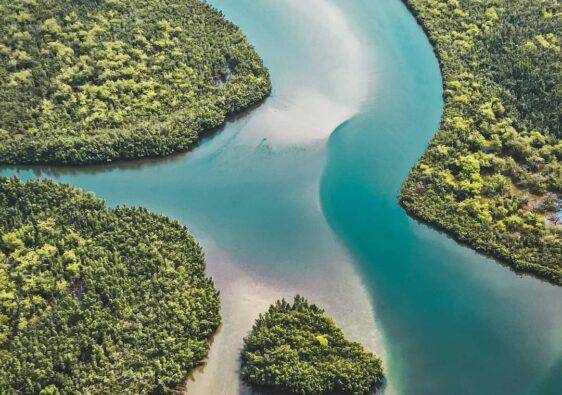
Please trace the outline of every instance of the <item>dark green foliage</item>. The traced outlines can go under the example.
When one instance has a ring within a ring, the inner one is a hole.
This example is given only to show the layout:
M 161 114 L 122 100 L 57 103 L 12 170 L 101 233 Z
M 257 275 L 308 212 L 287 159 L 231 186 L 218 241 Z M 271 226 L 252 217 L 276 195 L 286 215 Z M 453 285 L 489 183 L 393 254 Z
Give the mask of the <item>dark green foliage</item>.
M 441 63 L 444 80 L 445 109 L 440 130 L 404 185 L 401 195 L 401 202 L 408 212 L 446 231 L 459 240 L 481 251 L 505 261 L 518 271 L 530 272 L 557 284 L 562 283 L 562 229 L 555 217 L 562 194 L 562 143 L 561 138 L 562 68 L 560 42 L 562 29 L 561 8 L 558 0 L 404 0 L 428 33 Z
M 270 91 L 269 76 L 259 57 L 236 26 L 225 20 L 222 14 L 200 0 L 108 0 L 86 1 L 52 0 L 0 0 L 0 163 L 45 163 L 80 164 L 165 155 L 190 148 L 202 133 L 222 124 L 227 116 L 245 109 L 266 97 Z
M 77 394 L 170 393 L 182 382 L 188 372 L 206 357 L 209 339 L 220 323 L 218 294 L 211 279 L 205 276 L 204 257 L 200 247 L 181 224 L 139 208 L 107 208 L 103 201 L 77 189 L 48 181 L 30 181 L 26 185 L 15 179 L 0 178 L 0 393 L 43 394 Z
M 364 350 L 360 344 L 346 340 L 343 333 L 330 318 L 326 317 L 323 310 L 297 295 L 292 305 L 283 300 L 272 305 L 264 316 L 260 315 L 250 334 L 246 339 L 242 353 L 242 367 L 241 374 L 244 381 L 254 385 L 271 387 L 300 394 L 319 394 L 337 391 L 353 394 L 365 394 L 379 387 L 383 378 L 383 372 L 380 360 L 372 354 Z

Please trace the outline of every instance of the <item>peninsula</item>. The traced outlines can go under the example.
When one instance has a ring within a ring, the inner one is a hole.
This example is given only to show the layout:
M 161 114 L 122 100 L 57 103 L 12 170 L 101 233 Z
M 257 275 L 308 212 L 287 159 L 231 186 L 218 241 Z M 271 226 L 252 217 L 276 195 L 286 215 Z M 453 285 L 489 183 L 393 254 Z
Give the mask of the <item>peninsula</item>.
M 240 30 L 209 5 L 199 0 L 141 0 L 69 1 L 1 0 L 0 8 L 0 164 L 83 164 L 109 162 L 113 160 L 163 156 L 191 148 L 202 134 L 223 124 L 229 115 L 242 111 L 264 99 L 271 92 L 269 75 L 260 58 Z
M 562 191 L 562 150 L 560 114 L 561 90 L 560 34 L 562 27 L 558 2 L 526 0 L 501 0 L 492 2 L 464 0 L 437 1 L 433 0 L 405 0 L 429 35 L 441 64 L 444 82 L 445 108 L 440 130 L 405 183 L 400 198 L 401 203 L 409 213 L 445 231 L 456 239 L 505 262 L 517 271 L 532 273 L 555 284 L 562 284 L 562 227 L 559 220 Z

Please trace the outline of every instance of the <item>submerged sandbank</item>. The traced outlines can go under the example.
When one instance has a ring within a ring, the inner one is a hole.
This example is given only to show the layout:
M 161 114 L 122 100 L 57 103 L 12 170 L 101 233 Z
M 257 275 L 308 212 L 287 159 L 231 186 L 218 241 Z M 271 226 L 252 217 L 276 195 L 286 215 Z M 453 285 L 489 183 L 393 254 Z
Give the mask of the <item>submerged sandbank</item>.
M 208 274 L 213 277 L 221 296 L 221 313 L 223 321 L 221 328 L 214 338 L 206 364 L 193 373 L 186 384 L 186 394 L 246 394 L 252 391 L 239 381 L 239 354 L 243 344 L 243 338 L 249 333 L 255 320 L 260 313 L 264 313 L 273 301 L 284 298 L 290 301 L 295 294 L 301 294 L 323 307 L 343 330 L 349 339 L 359 341 L 369 350 L 381 357 L 384 363 L 386 357 L 382 334 L 376 327 L 376 319 L 369 295 L 349 259 L 342 254 L 338 259 L 326 264 L 323 273 L 317 272 L 313 277 L 304 273 L 301 280 L 276 279 L 250 272 L 221 252 L 207 245 L 207 256 Z M 386 388 L 384 393 L 391 393 L 390 388 Z
M 377 328 L 372 299 L 355 270 L 354 263 L 334 236 L 323 216 L 319 198 L 319 182 L 325 162 L 325 146 L 329 136 L 340 124 L 359 112 L 370 81 L 364 71 L 368 64 L 359 40 L 342 10 L 329 1 L 313 0 L 306 4 L 296 0 L 267 1 L 265 8 L 283 18 L 280 23 L 291 31 L 294 42 L 286 42 L 290 54 L 306 48 L 311 50 L 296 68 L 271 68 L 274 90 L 272 97 L 245 120 L 235 134 L 218 136 L 215 141 L 193 155 L 210 156 L 222 152 L 214 160 L 229 165 L 217 167 L 234 175 L 235 181 L 269 199 L 261 218 L 240 218 L 240 226 L 252 224 L 254 234 L 249 234 L 250 239 L 234 238 L 206 232 L 198 236 L 206 250 L 209 274 L 213 277 L 221 294 L 223 325 L 214 339 L 206 365 L 194 373 L 186 384 L 186 392 L 190 394 L 217 394 L 250 393 L 239 379 L 239 354 L 244 337 L 248 334 L 257 316 L 266 311 L 269 305 L 281 297 L 290 300 L 298 293 L 324 308 L 350 339 L 359 341 L 385 361 L 385 350 L 381 332 Z M 277 194 L 264 192 L 268 183 L 273 185 L 289 181 L 291 185 Z M 247 205 L 247 191 L 232 196 L 232 201 Z M 235 170 L 241 159 L 261 167 Z M 244 24 L 226 10 L 226 16 L 246 30 Z M 278 224 L 280 218 L 293 225 Z M 287 236 L 287 232 L 295 233 L 299 236 Z M 214 1 L 220 9 L 222 1 Z M 265 238 L 260 231 L 271 236 Z

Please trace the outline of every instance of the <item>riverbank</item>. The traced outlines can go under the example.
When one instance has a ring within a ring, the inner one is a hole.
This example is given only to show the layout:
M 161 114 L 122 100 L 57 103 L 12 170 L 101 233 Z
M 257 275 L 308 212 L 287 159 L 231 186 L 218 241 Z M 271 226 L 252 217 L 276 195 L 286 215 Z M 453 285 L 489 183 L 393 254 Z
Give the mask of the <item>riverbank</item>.
M 447 233 L 456 240 L 492 257 L 519 273 L 529 273 L 557 285 L 562 284 L 561 252 L 562 232 L 558 227 L 548 225 L 546 216 L 556 211 L 557 195 L 560 191 L 558 154 L 555 149 L 559 143 L 559 125 L 554 121 L 557 109 L 548 104 L 556 101 L 555 96 L 545 101 L 544 96 L 554 95 L 557 66 L 556 22 L 549 16 L 548 5 L 539 5 L 523 0 L 507 4 L 498 3 L 494 7 L 466 2 L 459 2 L 454 9 L 442 8 L 437 11 L 422 1 L 403 0 L 432 43 L 444 76 L 445 108 L 439 131 L 418 163 L 412 170 L 401 192 L 400 202 L 409 214 Z M 541 204 L 529 204 L 533 199 L 544 202 L 548 198 L 554 199 L 553 207 L 541 208 Z M 463 39 L 450 39 L 456 34 Z M 521 20 L 515 26 L 512 20 Z
M 253 273 L 225 254 L 212 247 L 212 243 L 205 241 L 206 248 L 207 272 L 214 280 L 221 297 L 221 315 L 223 319 L 222 326 L 214 338 L 206 363 L 192 374 L 185 385 L 185 393 L 190 394 L 230 393 L 251 394 L 252 390 L 239 381 L 239 357 L 244 337 L 248 335 L 256 318 L 268 308 L 271 302 L 282 298 L 289 299 L 298 292 L 322 305 L 342 329 L 349 339 L 359 341 L 369 350 L 378 353 L 383 361 L 386 356 L 382 333 L 374 325 L 377 321 L 368 293 L 361 282 L 357 272 L 349 265 L 342 261 L 334 262 L 325 268 L 329 276 L 320 276 L 313 279 L 304 275 L 302 280 L 277 279 Z M 389 388 L 385 393 L 391 393 Z
M 261 59 L 240 30 L 204 1 L 188 0 L 181 3 L 149 0 L 130 4 L 118 0 L 107 3 L 78 4 L 54 1 L 39 9 L 34 3 L 18 2 L 6 4 L 6 10 L 0 16 L 0 46 L 4 59 L 0 65 L 3 104 L 0 108 L 0 164 L 33 164 L 84 165 L 118 160 L 165 156 L 192 148 L 200 135 L 223 124 L 228 116 L 238 113 L 262 101 L 271 92 L 271 81 Z M 24 13 L 25 18 L 15 18 Z

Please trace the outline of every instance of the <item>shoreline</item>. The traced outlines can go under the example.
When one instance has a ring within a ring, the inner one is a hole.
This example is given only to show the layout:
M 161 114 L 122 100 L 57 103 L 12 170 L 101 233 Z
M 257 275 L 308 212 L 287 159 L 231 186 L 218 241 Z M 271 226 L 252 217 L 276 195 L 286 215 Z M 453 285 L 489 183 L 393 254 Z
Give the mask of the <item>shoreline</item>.
M 479 241 L 470 228 L 459 229 L 465 231 L 464 235 L 460 234 L 458 229 L 447 225 L 443 218 L 435 215 L 425 215 L 421 212 L 425 206 L 421 204 L 417 205 L 411 201 L 407 203 L 409 185 L 412 179 L 412 174 L 424 158 L 428 151 L 430 142 L 425 147 L 423 154 L 418 158 L 403 182 L 397 198 L 399 204 L 409 217 L 417 222 L 433 229 L 456 242 L 460 245 L 470 249 L 488 258 L 492 259 L 495 263 L 507 268 L 518 276 L 528 275 L 545 283 L 556 286 L 562 285 L 562 278 L 559 272 L 548 266 L 543 266 L 527 262 L 517 262 L 514 256 L 509 253 L 503 253 L 493 246 Z M 439 65 L 443 92 L 445 92 L 446 86 L 445 68 L 438 42 L 434 37 L 434 33 L 427 27 L 416 8 L 411 4 L 411 0 L 399 0 L 407 9 L 423 32 L 430 44 L 435 57 Z M 431 138 L 430 143 L 442 129 L 447 109 L 447 104 L 443 95 L 444 106 L 438 128 Z
M 343 331 L 348 339 L 360 342 L 365 348 L 381 358 L 384 367 L 388 357 L 381 329 L 378 326 L 373 304 L 366 288 L 351 261 L 334 260 L 324 269 L 325 276 L 305 276 L 298 282 L 288 279 L 281 279 L 258 274 L 242 267 L 238 262 L 216 248 L 209 241 L 203 241 L 206 246 L 207 266 L 206 273 L 213 278 L 221 296 L 221 326 L 212 339 L 208 357 L 201 366 L 190 373 L 181 389 L 180 394 L 232 393 L 251 394 L 252 390 L 239 379 L 239 354 L 243 344 L 243 339 L 250 331 L 259 314 L 264 313 L 272 303 L 279 299 L 292 300 L 294 295 L 300 294 L 324 309 Z M 386 387 L 380 389 L 377 393 L 392 394 L 392 389 L 386 382 Z
M 541 275 L 538 267 L 537 269 L 533 266 L 518 268 L 512 258 L 496 253 L 492 250 L 487 249 L 476 242 L 471 242 L 470 236 L 463 237 L 457 233 L 454 229 L 450 229 L 440 222 L 423 216 L 417 213 L 415 209 L 403 203 L 401 194 L 398 199 L 399 205 L 407 215 L 411 219 L 418 223 L 426 226 L 447 238 L 452 240 L 461 246 L 469 249 L 492 260 L 497 264 L 511 271 L 516 275 L 520 277 L 525 276 L 529 276 L 545 284 L 556 286 L 560 286 L 562 279 L 555 277 L 555 274 Z

